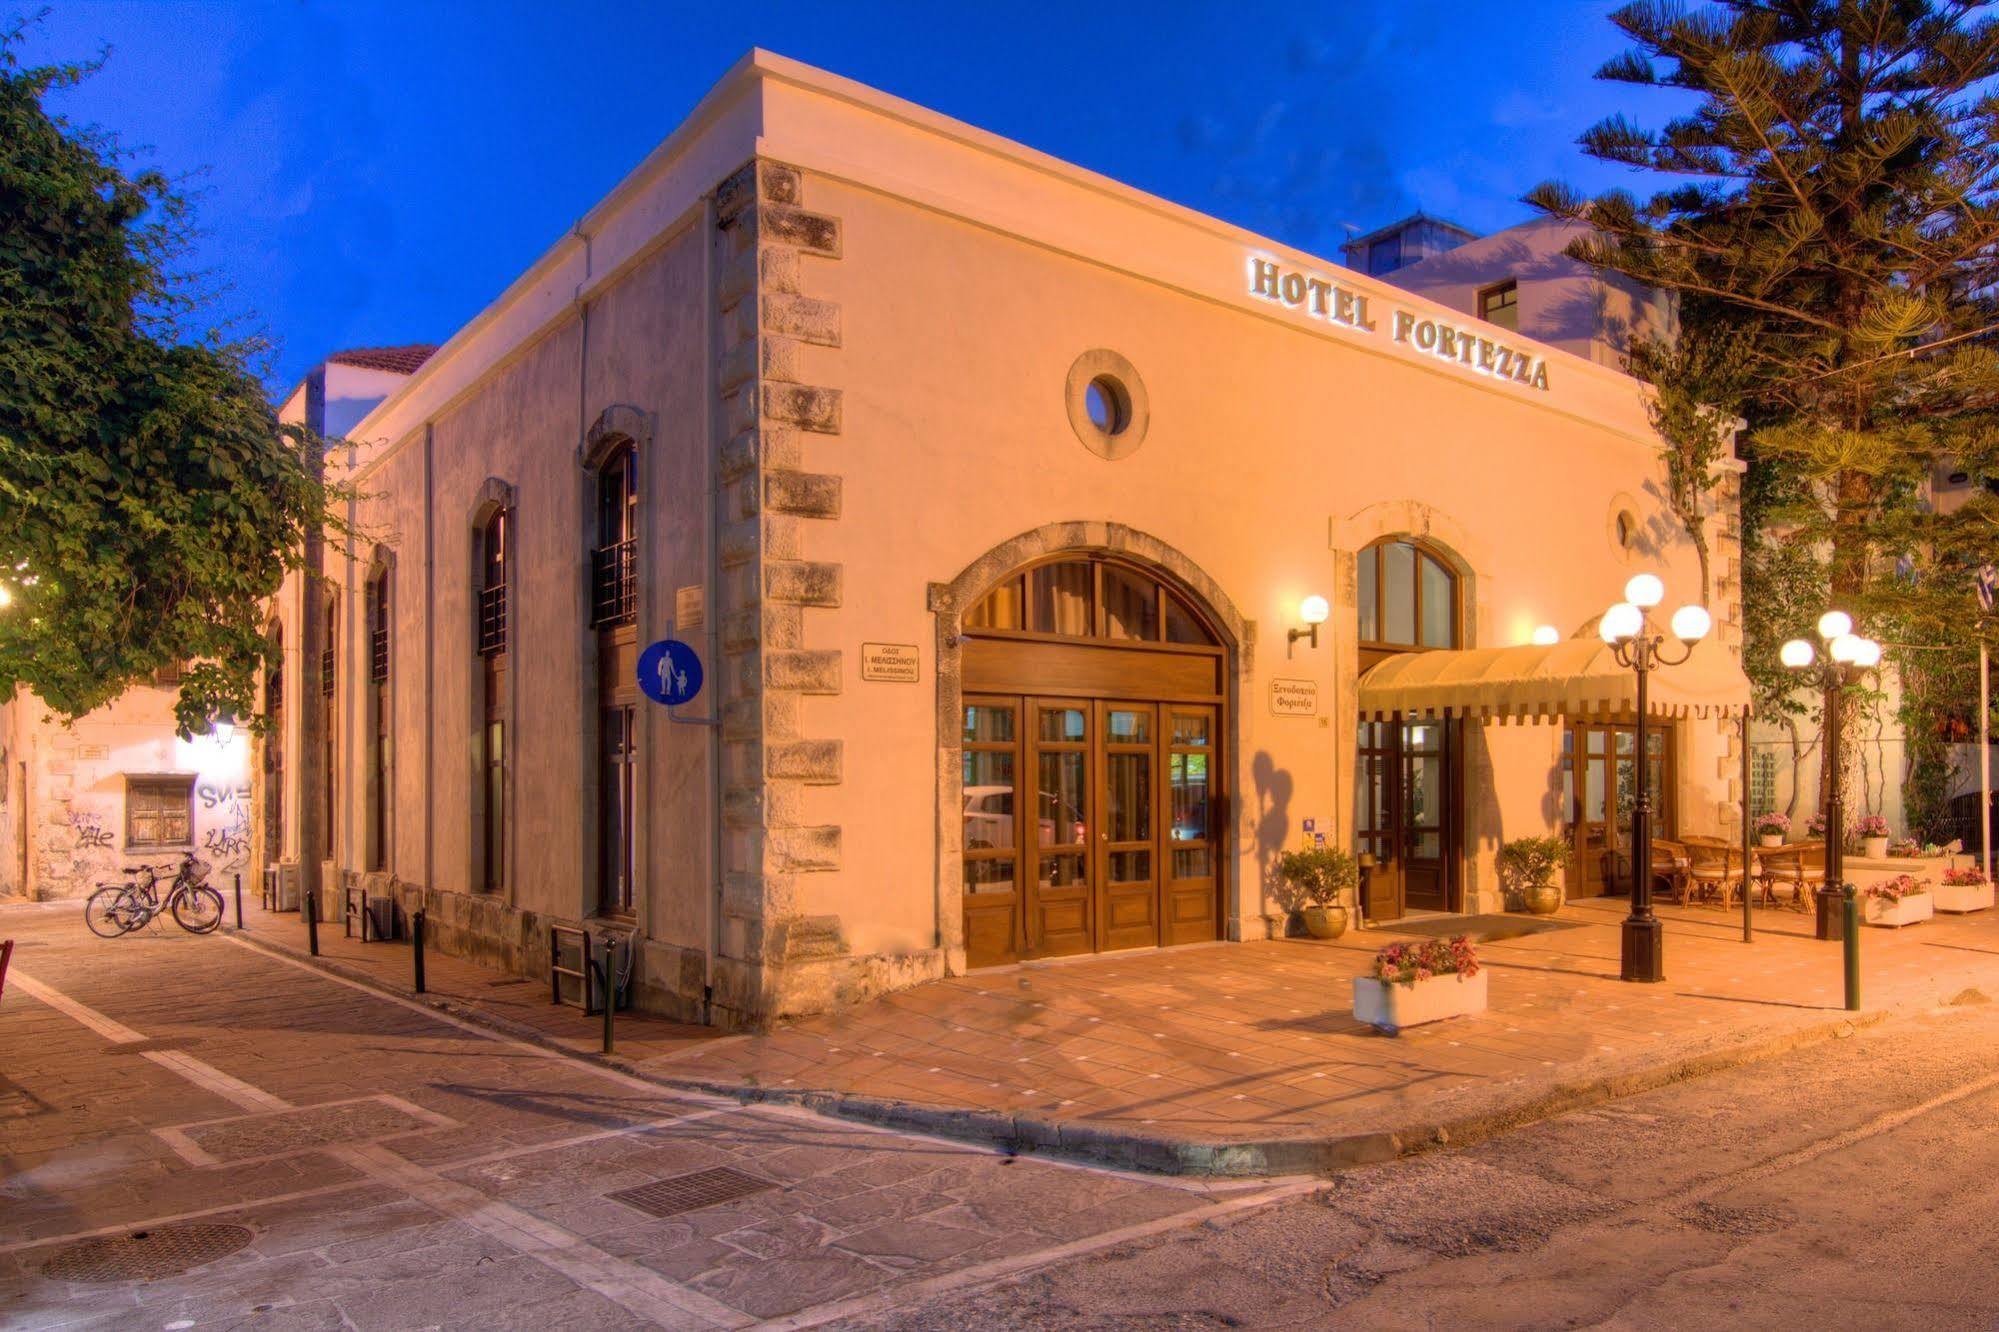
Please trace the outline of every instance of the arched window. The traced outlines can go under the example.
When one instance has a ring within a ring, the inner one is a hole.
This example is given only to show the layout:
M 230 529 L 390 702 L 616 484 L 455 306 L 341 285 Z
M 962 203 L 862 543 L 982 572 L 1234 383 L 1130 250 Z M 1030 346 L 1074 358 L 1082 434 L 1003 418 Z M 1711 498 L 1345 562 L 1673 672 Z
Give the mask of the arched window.
M 383 566 L 372 573 L 364 589 L 369 651 L 369 685 L 366 696 L 368 783 L 368 824 L 366 832 L 366 864 L 371 871 L 388 869 L 392 800 L 390 673 L 392 612 L 390 570 Z
M 1009 577 L 977 604 L 965 618 L 964 627 L 971 632 L 1021 633 L 1127 642 L 1149 642 L 1193 646 L 1215 646 L 1218 641 L 1202 616 L 1180 595 L 1148 573 L 1104 556 L 1087 556 L 1034 565 Z
M 636 473 L 636 450 L 628 444 L 614 452 L 598 470 L 597 534 L 592 563 L 593 583 L 592 625 L 601 628 L 633 623 L 636 610 L 636 552 L 638 491 Z
M 1390 537 L 1365 548 L 1356 557 L 1357 636 L 1362 647 L 1393 651 L 1457 648 L 1460 644 L 1460 618 L 1457 575 L 1439 554 L 1420 541 L 1406 537 Z
M 478 565 L 479 589 L 476 630 L 480 670 L 480 758 L 477 796 L 481 864 L 479 882 L 483 891 L 496 892 L 504 889 L 506 872 L 507 810 L 505 771 L 509 700 L 507 685 L 509 635 L 510 509 L 495 508 L 475 533 L 475 556 Z

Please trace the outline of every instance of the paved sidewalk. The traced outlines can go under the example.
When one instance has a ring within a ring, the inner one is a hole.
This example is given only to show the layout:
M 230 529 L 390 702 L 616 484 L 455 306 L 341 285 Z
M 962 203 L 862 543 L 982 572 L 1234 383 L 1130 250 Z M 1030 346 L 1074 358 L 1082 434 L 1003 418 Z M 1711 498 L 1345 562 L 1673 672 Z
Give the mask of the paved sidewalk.
M 1840 1034 L 1893 1008 L 1932 1006 L 1973 987 L 1999 997 L 1999 913 L 1944 918 L 1902 930 L 1863 930 L 1863 1014 L 1844 1013 L 1840 945 L 1812 940 L 1810 917 L 1783 910 L 1757 912 L 1757 942 L 1741 942 L 1739 915 L 1665 907 L 1667 983 L 1637 986 L 1617 980 L 1621 900 L 1573 903 L 1538 932 L 1480 946 L 1491 976 L 1488 1014 L 1385 1036 L 1352 1020 L 1351 984 L 1383 943 L 1408 936 L 1386 928 L 1352 933 L 1338 941 L 1283 940 L 1160 951 L 1011 967 L 925 985 L 843 1014 L 795 1022 L 765 1036 L 695 1051 L 672 1061 L 672 1077 L 744 1096 L 772 1096 L 888 1123 L 1041 1146 L 1152 1169 L 1251 1174 L 1334 1167 L 1384 1158 L 1440 1140 L 1466 1140 L 1566 1109 Z
M 601 1052 L 603 1027 L 601 1016 L 587 1016 L 579 1006 L 552 1003 L 548 982 L 524 980 L 432 949 L 426 949 L 426 999 L 446 1011 L 479 1018 L 515 1035 L 578 1053 Z M 413 987 L 412 947 L 409 940 L 361 942 L 358 933 L 350 937 L 337 920 L 319 924 L 320 963 L 337 974 L 407 995 Z M 614 1047 L 627 1060 L 667 1058 L 700 1045 L 730 1037 L 714 1029 L 623 1010 L 615 1015 Z M 243 942 L 278 949 L 292 957 L 309 958 L 307 928 L 299 912 L 268 912 L 246 896 L 243 906 Z M 224 919 L 233 926 L 233 905 Z
M 1450 1141 L 1466 1141 L 1575 1107 L 1841 1035 L 1894 1009 L 1934 1006 L 1972 988 L 1999 998 L 1999 912 L 1947 917 L 1902 930 L 1863 929 L 1863 1013 L 1844 1013 L 1840 945 L 1812 939 L 1810 917 L 1782 909 L 1756 912 L 1756 942 L 1743 944 L 1738 914 L 1665 906 L 1667 982 L 1651 987 L 1617 980 L 1621 899 L 1574 902 L 1553 919 L 1508 918 L 1523 934 L 1482 944 L 1492 995 L 1488 1014 L 1385 1036 L 1351 1019 L 1351 984 L 1383 943 L 1411 936 L 1388 928 L 1354 932 L 1337 941 L 1286 940 L 1138 952 L 999 968 L 917 987 L 843 1013 L 789 1022 L 762 1036 L 737 1036 L 620 1014 L 617 1064 L 662 1085 L 798 1104 L 871 1122 L 1160 1171 L 1246 1176 L 1337 1168 Z M 457 960 L 432 958 L 432 996 L 449 1009 L 584 1054 L 599 1048 L 599 1022 L 548 1002 L 546 990 Z M 346 975 L 407 992 L 409 946 L 342 940 L 336 927 L 322 929 L 323 959 Z M 303 928 L 294 914 L 267 918 L 246 909 L 247 938 L 303 954 Z

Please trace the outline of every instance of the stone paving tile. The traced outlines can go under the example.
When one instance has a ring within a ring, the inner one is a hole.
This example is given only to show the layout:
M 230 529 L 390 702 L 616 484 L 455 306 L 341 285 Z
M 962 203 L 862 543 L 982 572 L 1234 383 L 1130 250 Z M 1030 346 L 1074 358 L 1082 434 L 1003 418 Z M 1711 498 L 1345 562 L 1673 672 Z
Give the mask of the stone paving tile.
M 884 1097 L 928 1106 L 1002 1109 L 1041 1118 L 1159 1130 L 1210 1142 L 1257 1135 L 1310 1136 L 1399 1127 L 1414 1118 L 1472 1111 L 1495 1095 L 1617 1073 L 1838 1019 L 1842 994 L 1838 947 L 1811 939 L 1809 918 L 1787 911 L 1759 911 L 1757 943 L 1742 945 L 1738 915 L 1666 906 L 1668 983 L 1638 988 L 1618 981 L 1618 927 L 1627 904 L 1603 899 L 1570 904 L 1554 930 L 1481 945 L 1490 976 L 1491 1011 L 1481 1018 L 1386 1037 L 1352 1021 L 1351 982 L 1393 930 L 1359 932 L 1333 943 L 1291 940 L 1133 954 L 979 972 L 895 994 L 850 1012 L 803 1019 L 759 1038 L 691 1050 L 657 1066 L 660 1074 Z M 1999 913 L 1989 912 L 1863 935 L 1864 993 L 1869 1005 L 1922 1004 L 1977 985 L 1999 996 Z

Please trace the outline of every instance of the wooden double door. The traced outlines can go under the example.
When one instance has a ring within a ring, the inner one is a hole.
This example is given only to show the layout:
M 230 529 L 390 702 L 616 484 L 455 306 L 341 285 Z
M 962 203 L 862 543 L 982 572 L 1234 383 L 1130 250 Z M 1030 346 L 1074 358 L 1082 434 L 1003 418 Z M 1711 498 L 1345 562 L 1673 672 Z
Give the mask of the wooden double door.
M 1637 791 L 1637 736 L 1635 722 L 1579 722 L 1570 722 L 1563 737 L 1564 814 L 1573 847 L 1566 889 L 1571 898 L 1630 892 L 1630 832 Z M 1672 723 L 1660 719 L 1648 725 L 1649 771 L 1653 837 L 1673 838 L 1676 826 Z
M 1397 920 L 1409 910 L 1458 911 L 1462 836 L 1461 723 L 1454 718 L 1400 718 L 1360 722 L 1358 736 L 1359 767 L 1357 840 L 1360 849 L 1374 854 L 1377 864 L 1369 876 L 1366 915 L 1373 920 Z
M 964 704 L 962 777 L 965 934 L 969 966 L 987 966 L 1023 959 L 1212 940 L 1220 936 L 1221 803 L 1218 782 L 1219 709 L 1214 705 L 1098 698 L 968 696 Z

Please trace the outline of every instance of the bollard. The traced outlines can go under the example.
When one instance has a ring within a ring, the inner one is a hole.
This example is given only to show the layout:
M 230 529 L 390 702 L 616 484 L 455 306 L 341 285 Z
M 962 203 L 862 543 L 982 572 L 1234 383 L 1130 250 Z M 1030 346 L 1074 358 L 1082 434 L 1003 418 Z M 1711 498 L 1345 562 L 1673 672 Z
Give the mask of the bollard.
M 240 932 L 243 928 L 242 893 L 241 873 L 237 872 L 234 876 L 234 900 L 236 927 Z
M 14 940 L 10 939 L 0 940 L 0 995 L 3 995 L 7 970 L 14 946 Z
M 1845 979 L 1845 1007 L 1847 1011 L 1858 1011 L 1861 1006 L 1860 963 L 1860 903 L 1853 884 L 1846 883 L 1843 890 L 1843 944 Z
M 413 985 L 415 994 L 426 993 L 425 961 L 425 935 L 426 913 L 420 909 L 410 915 L 410 929 L 413 948 Z
M 316 894 L 308 892 L 302 896 L 302 906 L 305 916 L 308 936 L 309 954 L 315 957 L 319 956 L 318 917 L 316 899 Z
M 613 1029 L 615 1006 L 616 944 L 607 940 L 603 949 L 604 959 L 601 965 L 601 990 L 603 1013 L 603 1053 L 612 1054 L 614 1047 Z

